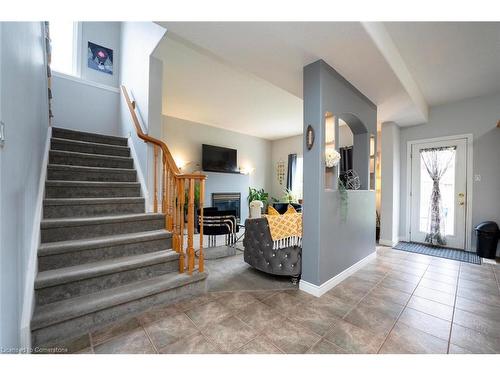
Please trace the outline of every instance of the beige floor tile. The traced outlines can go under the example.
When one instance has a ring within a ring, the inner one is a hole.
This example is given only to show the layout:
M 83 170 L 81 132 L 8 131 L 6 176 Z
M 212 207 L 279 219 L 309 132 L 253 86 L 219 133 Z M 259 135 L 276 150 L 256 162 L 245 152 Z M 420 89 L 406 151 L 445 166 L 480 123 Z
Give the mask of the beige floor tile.
M 447 341 L 449 340 L 451 326 L 451 322 L 446 320 L 441 319 L 410 308 L 405 308 L 398 321 L 406 325 L 437 337 Z
M 308 354 L 347 354 L 344 350 L 333 343 L 330 342 L 325 339 L 322 339 L 307 351 Z
M 451 343 L 455 344 L 473 353 L 489 353 L 500 354 L 500 339 L 488 336 L 480 332 L 461 326 L 457 324 L 453 324 L 451 338 Z
M 380 353 L 389 354 L 405 353 L 424 354 L 447 354 L 448 342 L 408 326 L 400 322 L 398 322 L 390 334 L 380 350 Z
M 231 314 L 230 310 L 226 308 L 216 301 L 213 301 L 186 311 L 186 315 L 201 329 L 203 328 L 208 324 L 213 323 L 221 320 L 227 317 Z
M 118 322 L 98 330 L 91 333 L 92 341 L 94 346 L 98 345 L 104 342 L 122 334 L 128 333 L 135 330 L 139 327 L 139 323 L 137 319 L 133 318 L 125 321 Z
M 428 268 L 427 272 L 437 273 L 456 278 L 458 278 L 459 270 L 458 268 L 451 268 L 443 267 L 439 265 L 435 265 L 431 263 Z
M 241 348 L 257 335 L 258 331 L 250 327 L 234 316 L 231 316 L 208 326 L 202 331 L 203 335 L 209 338 L 225 351 L 228 352 L 234 352 Z
M 427 279 L 438 281 L 438 282 L 450 284 L 456 286 L 458 282 L 458 277 L 450 276 L 439 273 L 428 271 L 422 276 Z
M 258 291 L 254 291 L 250 292 L 254 298 L 259 299 L 257 300 L 261 301 L 277 293 L 279 291 L 273 290 L 262 290 Z
M 180 310 L 171 304 L 170 306 L 160 306 L 154 307 L 145 312 L 136 318 L 140 324 L 144 324 L 143 325 L 151 323 L 160 319 L 174 315 L 180 312 Z
M 383 307 L 371 301 L 369 302 L 364 300 L 346 316 L 345 320 L 356 326 L 376 334 L 385 335 L 388 333 L 396 321 L 403 307 L 403 306 L 396 304 L 392 304 L 383 301 L 379 301 Z
M 396 278 L 391 275 L 383 279 L 379 285 L 387 288 L 399 290 L 410 294 L 414 291 L 418 284 L 418 281 L 407 281 L 401 280 Z
M 337 298 L 349 304 L 355 304 L 359 302 L 368 292 L 362 290 L 358 290 L 351 287 L 347 287 L 342 285 L 338 285 L 332 289 L 325 294 L 325 296 L 332 296 Z
M 487 293 L 475 292 L 469 289 L 459 289 L 457 294 L 457 298 L 460 297 L 468 299 L 476 302 L 482 304 L 496 307 L 500 307 L 500 296 L 493 294 Z
M 237 353 L 244 354 L 284 354 L 279 349 L 266 338 L 263 336 L 258 336 L 252 340 L 241 348 Z
M 144 326 L 152 341 L 158 350 L 159 349 L 184 337 L 192 335 L 199 331 L 188 317 L 183 313 L 177 313 Z
M 414 295 L 410 300 L 407 307 L 417 310 L 444 320 L 451 321 L 453 316 L 453 307 L 448 305 L 443 304 L 427 299 Z
M 455 294 L 457 289 L 457 286 L 452 284 L 441 282 L 436 280 L 430 279 L 424 276 L 420 282 L 419 285 L 427 288 L 437 290 L 446 293 L 451 294 Z
M 236 291 L 231 293 L 226 294 L 217 299 L 217 302 L 231 310 L 236 310 L 244 307 L 250 304 L 258 302 L 258 301 L 251 293 L 247 292 L 240 292 Z
M 420 286 L 414 291 L 414 295 L 441 303 L 446 304 L 450 306 L 454 306 L 455 298 L 454 294 L 450 294 L 439 291 L 421 286 Z
M 169 354 L 209 354 L 222 353 L 222 351 L 213 344 L 206 339 L 201 333 L 196 333 L 196 334 L 183 338 L 161 349 L 160 348 L 160 353 Z
M 94 352 L 97 354 L 150 354 L 155 353 L 155 350 L 146 334 L 142 328 L 116 337 L 100 345 L 94 347 Z
M 338 317 L 342 318 L 353 308 L 355 304 L 351 302 L 347 302 L 340 298 L 334 296 L 327 293 L 320 297 L 310 301 L 306 304 L 312 307 L 317 309 L 324 310 L 325 314 L 331 317 Z
M 494 320 L 484 316 L 459 309 L 455 307 L 453 322 L 460 325 L 474 330 L 482 333 L 486 335 L 491 337 L 495 337 L 500 339 L 500 323 L 498 319 Z
M 449 354 L 472 354 L 471 352 L 459 346 L 454 344 L 450 344 L 449 347 Z
M 174 307 L 181 311 L 185 311 L 190 310 L 192 309 L 208 303 L 214 300 L 214 298 L 212 294 L 207 293 L 193 298 L 188 298 L 183 300 L 179 302 L 172 306 Z
M 493 306 L 482 303 L 478 303 L 473 300 L 459 296 L 458 295 L 456 302 L 456 308 L 467 311 L 474 314 L 480 315 L 486 318 L 496 321 L 500 324 L 500 306 Z
M 287 311 L 293 309 L 302 302 L 300 298 L 296 295 L 291 294 L 284 292 L 279 292 L 263 300 L 262 302 L 273 308 L 278 310 Z
M 370 331 L 363 329 L 343 320 L 339 320 L 334 326 L 325 336 L 325 339 L 340 347 L 348 353 L 365 354 L 376 353 L 384 341 L 384 335 L 377 335 Z
M 288 311 L 285 314 L 289 320 L 302 326 L 319 335 L 323 335 L 339 318 L 338 315 L 334 314 L 326 307 L 321 307 L 317 306 L 313 307 L 307 304 L 300 304 L 296 309 Z
M 265 333 L 265 336 L 276 346 L 285 353 L 292 354 L 296 354 L 305 353 L 313 344 L 319 340 L 320 336 L 303 327 L 299 326 L 288 320 L 283 322 L 280 327 L 276 327 L 272 330 Z
M 377 286 L 367 295 L 381 300 L 402 305 L 405 305 L 408 301 L 411 295 L 408 293 L 395 289 L 389 288 L 382 286 Z
M 263 303 L 259 302 L 256 302 L 239 310 L 234 313 L 241 320 L 251 327 L 259 331 L 274 329 L 287 319 L 284 315 L 271 307 Z

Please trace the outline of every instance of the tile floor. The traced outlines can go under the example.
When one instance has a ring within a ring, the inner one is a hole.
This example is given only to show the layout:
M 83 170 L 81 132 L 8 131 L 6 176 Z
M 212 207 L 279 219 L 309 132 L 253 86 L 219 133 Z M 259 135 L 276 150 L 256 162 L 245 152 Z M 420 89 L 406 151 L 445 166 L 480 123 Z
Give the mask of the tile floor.
M 500 353 L 500 265 L 484 264 L 480 266 L 379 247 L 376 259 L 321 297 L 316 298 L 298 290 L 222 291 L 210 292 L 206 295 L 165 307 L 153 309 L 139 317 L 87 335 L 89 346 L 82 351 L 86 353 L 439 353 Z

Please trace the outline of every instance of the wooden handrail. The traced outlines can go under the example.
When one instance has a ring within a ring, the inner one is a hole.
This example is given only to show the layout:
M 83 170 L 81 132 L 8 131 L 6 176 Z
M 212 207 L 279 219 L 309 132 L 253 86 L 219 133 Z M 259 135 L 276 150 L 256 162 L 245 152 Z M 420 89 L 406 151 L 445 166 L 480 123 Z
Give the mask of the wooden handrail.
M 201 211 L 200 220 L 200 248 L 198 254 L 198 272 L 204 272 L 203 245 L 203 198 L 206 175 L 194 173 L 181 173 L 166 144 L 162 141 L 148 135 L 143 130 L 136 113 L 136 102 L 132 101 L 125 86 L 121 85 L 122 92 L 130 112 L 137 136 L 145 142 L 153 145 L 154 157 L 154 191 L 153 202 L 154 212 L 158 212 L 159 207 L 158 200 L 158 191 L 161 191 L 161 210 L 165 217 L 165 228 L 173 233 L 172 242 L 173 249 L 179 253 L 179 272 L 183 273 L 186 269 L 190 275 L 195 269 L 194 232 L 196 214 L 195 209 L 195 184 L 199 183 L 200 193 L 198 205 Z M 161 175 L 158 179 L 158 150 L 162 151 L 162 162 Z M 185 223 L 187 227 L 187 248 L 184 250 L 184 231 Z M 185 208 L 187 204 L 187 224 L 185 219 Z M 184 197 L 187 191 L 187 201 Z M 161 189 L 157 188 L 161 183 Z

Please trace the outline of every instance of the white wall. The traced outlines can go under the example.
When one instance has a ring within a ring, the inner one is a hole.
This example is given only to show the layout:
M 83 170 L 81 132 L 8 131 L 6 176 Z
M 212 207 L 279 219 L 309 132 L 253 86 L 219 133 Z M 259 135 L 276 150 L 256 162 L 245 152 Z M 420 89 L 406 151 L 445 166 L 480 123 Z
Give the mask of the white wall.
M 53 106 L 52 111 L 54 116 L 53 121 L 54 126 L 59 127 L 83 131 L 114 135 L 120 134 L 120 118 L 119 114 L 120 94 L 118 88 L 104 87 L 99 87 L 91 84 L 87 81 L 61 76 L 54 73 L 52 79 Z
M 162 94 L 161 90 L 162 76 L 162 62 L 152 55 L 166 32 L 164 28 L 152 22 L 121 22 L 121 59 L 125 62 L 121 67 L 121 84 L 125 85 L 135 100 L 138 116 L 142 122 L 144 131 L 152 136 L 161 137 L 161 116 Z M 131 135 L 131 140 L 138 158 L 136 167 L 141 169 L 146 181 L 148 191 L 152 191 L 153 177 L 153 171 L 149 169 L 152 164 L 152 148 L 138 138 L 127 106 L 121 95 L 120 106 L 120 135 L 125 136 Z M 152 202 L 147 201 L 149 210 Z
M 251 187 L 265 188 L 269 192 L 271 185 L 271 175 L 272 171 L 271 156 L 271 141 L 202 124 L 167 116 L 163 116 L 162 139 L 168 146 L 174 158 L 179 158 L 187 162 L 194 162 L 187 167 L 188 171 L 201 169 L 202 151 L 202 144 L 207 144 L 237 149 L 238 153 L 238 166 L 241 167 L 249 166 L 255 169 L 250 175 L 249 181 Z M 207 180 L 207 187 L 209 183 Z
M 397 124 L 391 122 L 382 124 L 381 143 L 381 163 L 382 167 L 381 172 L 381 222 L 380 243 L 384 245 L 391 246 L 395 245 L 399 239 L 399 234 L 400 216 L 399 212 L 400 192 L 400 156 L 399 152 L 400 148 L 400 130 Z
M 53 72 L 52 82 L 54 126 L 83 131 L 114 135 L 120 134 L 119 102 L 120 98 L 119 90 L 121 59 L 120 49 L 121 35 L 121 22 L 80 22 L 79 53 L 80 77 L 62 75 L 57 72 Z M 111 75 L 88 68 L 87 62 L 88 56 L 88 41 L 113 50 L 113 75 Z
M 303 155 L 303 135 L 298 135 L 296 136 L 290 137 L 278 140 L 272 141 L 271 162 L 271 185 L 270 196 L 279 200 L 284 194 L 284 190 L 286 187 L 286 173 L 287 169 L 288 155 L 296 153 L 299 157 Z M 285 164 L 285 174 L 282 186 L 279 184 L 276 167 L 279 161 L 283 161 Z
M 41 22 L 3 22 L 1 26 L 0 60 L 1 76 L 1 119 L 5 122 L 6 136 L 5 146 L 0 149 L 0 261 L 0 348 L 14 348 L 19 346 L 20 321 L 25 283 L 30 255 L 31 241 L 34 231 L 39 231 L 39 227 L 34 227 L 35 214 L 43 154 L 48 128 L 47 83 L 42 26 Z
M 81 71 L 81 78 L 87 80 L 115 87 L 119 86 L 121 60 L 120 52 L 121 26 L 121 22 L 81 22 L 81 44 L 80 49 Z M 87 62 L 88 60 L 88 41 L 113 50 L 113 74 L 111 75 L 88 68 Z
M 407 170 L 406 161 L 407 141 L 470 133 L 473 133 L 473 170 L 471 175 L 481 175 L 481 182 L 473 181 L 472 216 L 472 223 L 473 227 L 485 220 L 493 220 L 500 224 L 500 129 L 496 127 L 500 111 L 500 93 L 461 101 L 439 106 L 431 107 L 427 124 L 401 129 L 400 139 L 401 171 L 401 216 L 400 236 L 405 236 L 406 222 L 406 211 L 407 187 L 406 176 Z M 475 233 L 473 233 L 473 248 L 475 248 Z M 499 255 L 500 245 L 497 252 Z

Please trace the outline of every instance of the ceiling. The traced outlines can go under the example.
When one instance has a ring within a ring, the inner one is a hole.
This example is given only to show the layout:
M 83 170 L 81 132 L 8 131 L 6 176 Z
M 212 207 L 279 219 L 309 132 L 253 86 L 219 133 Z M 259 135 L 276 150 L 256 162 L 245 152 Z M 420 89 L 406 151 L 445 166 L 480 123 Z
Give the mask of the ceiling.
M 167 81 L 164 109 L 170 115 L 183 118 L 189 117 L 201 122 L 271 139 L 300 133 L 302 129 L 302 70 L 304 66 L 322 58 L 378 106 L 378 122 L 393 121 L 404 127 L 426 122 L 429 106 L 500 91 L 500 23 L 371 23 L 347 22 L 160 22 L 167 30 L 167 39 L 185 51 L 165 60 Z M 169 56 L 165 48 L 164 55 Z
M 272 140 L 296 135 L 302 133 L 302 99 L 254 75 L 231 66 L 211 55 L 171 38 L 167 38 L 156 52 L 156 56 L 163 60 L 163 114 L 170 116 L 239 132 Z
M 427 102 L 430 106 L 493 93 L 500 91 L 500 22 L 408 22 L 384 23 L 414 78 L 418 83 Z

